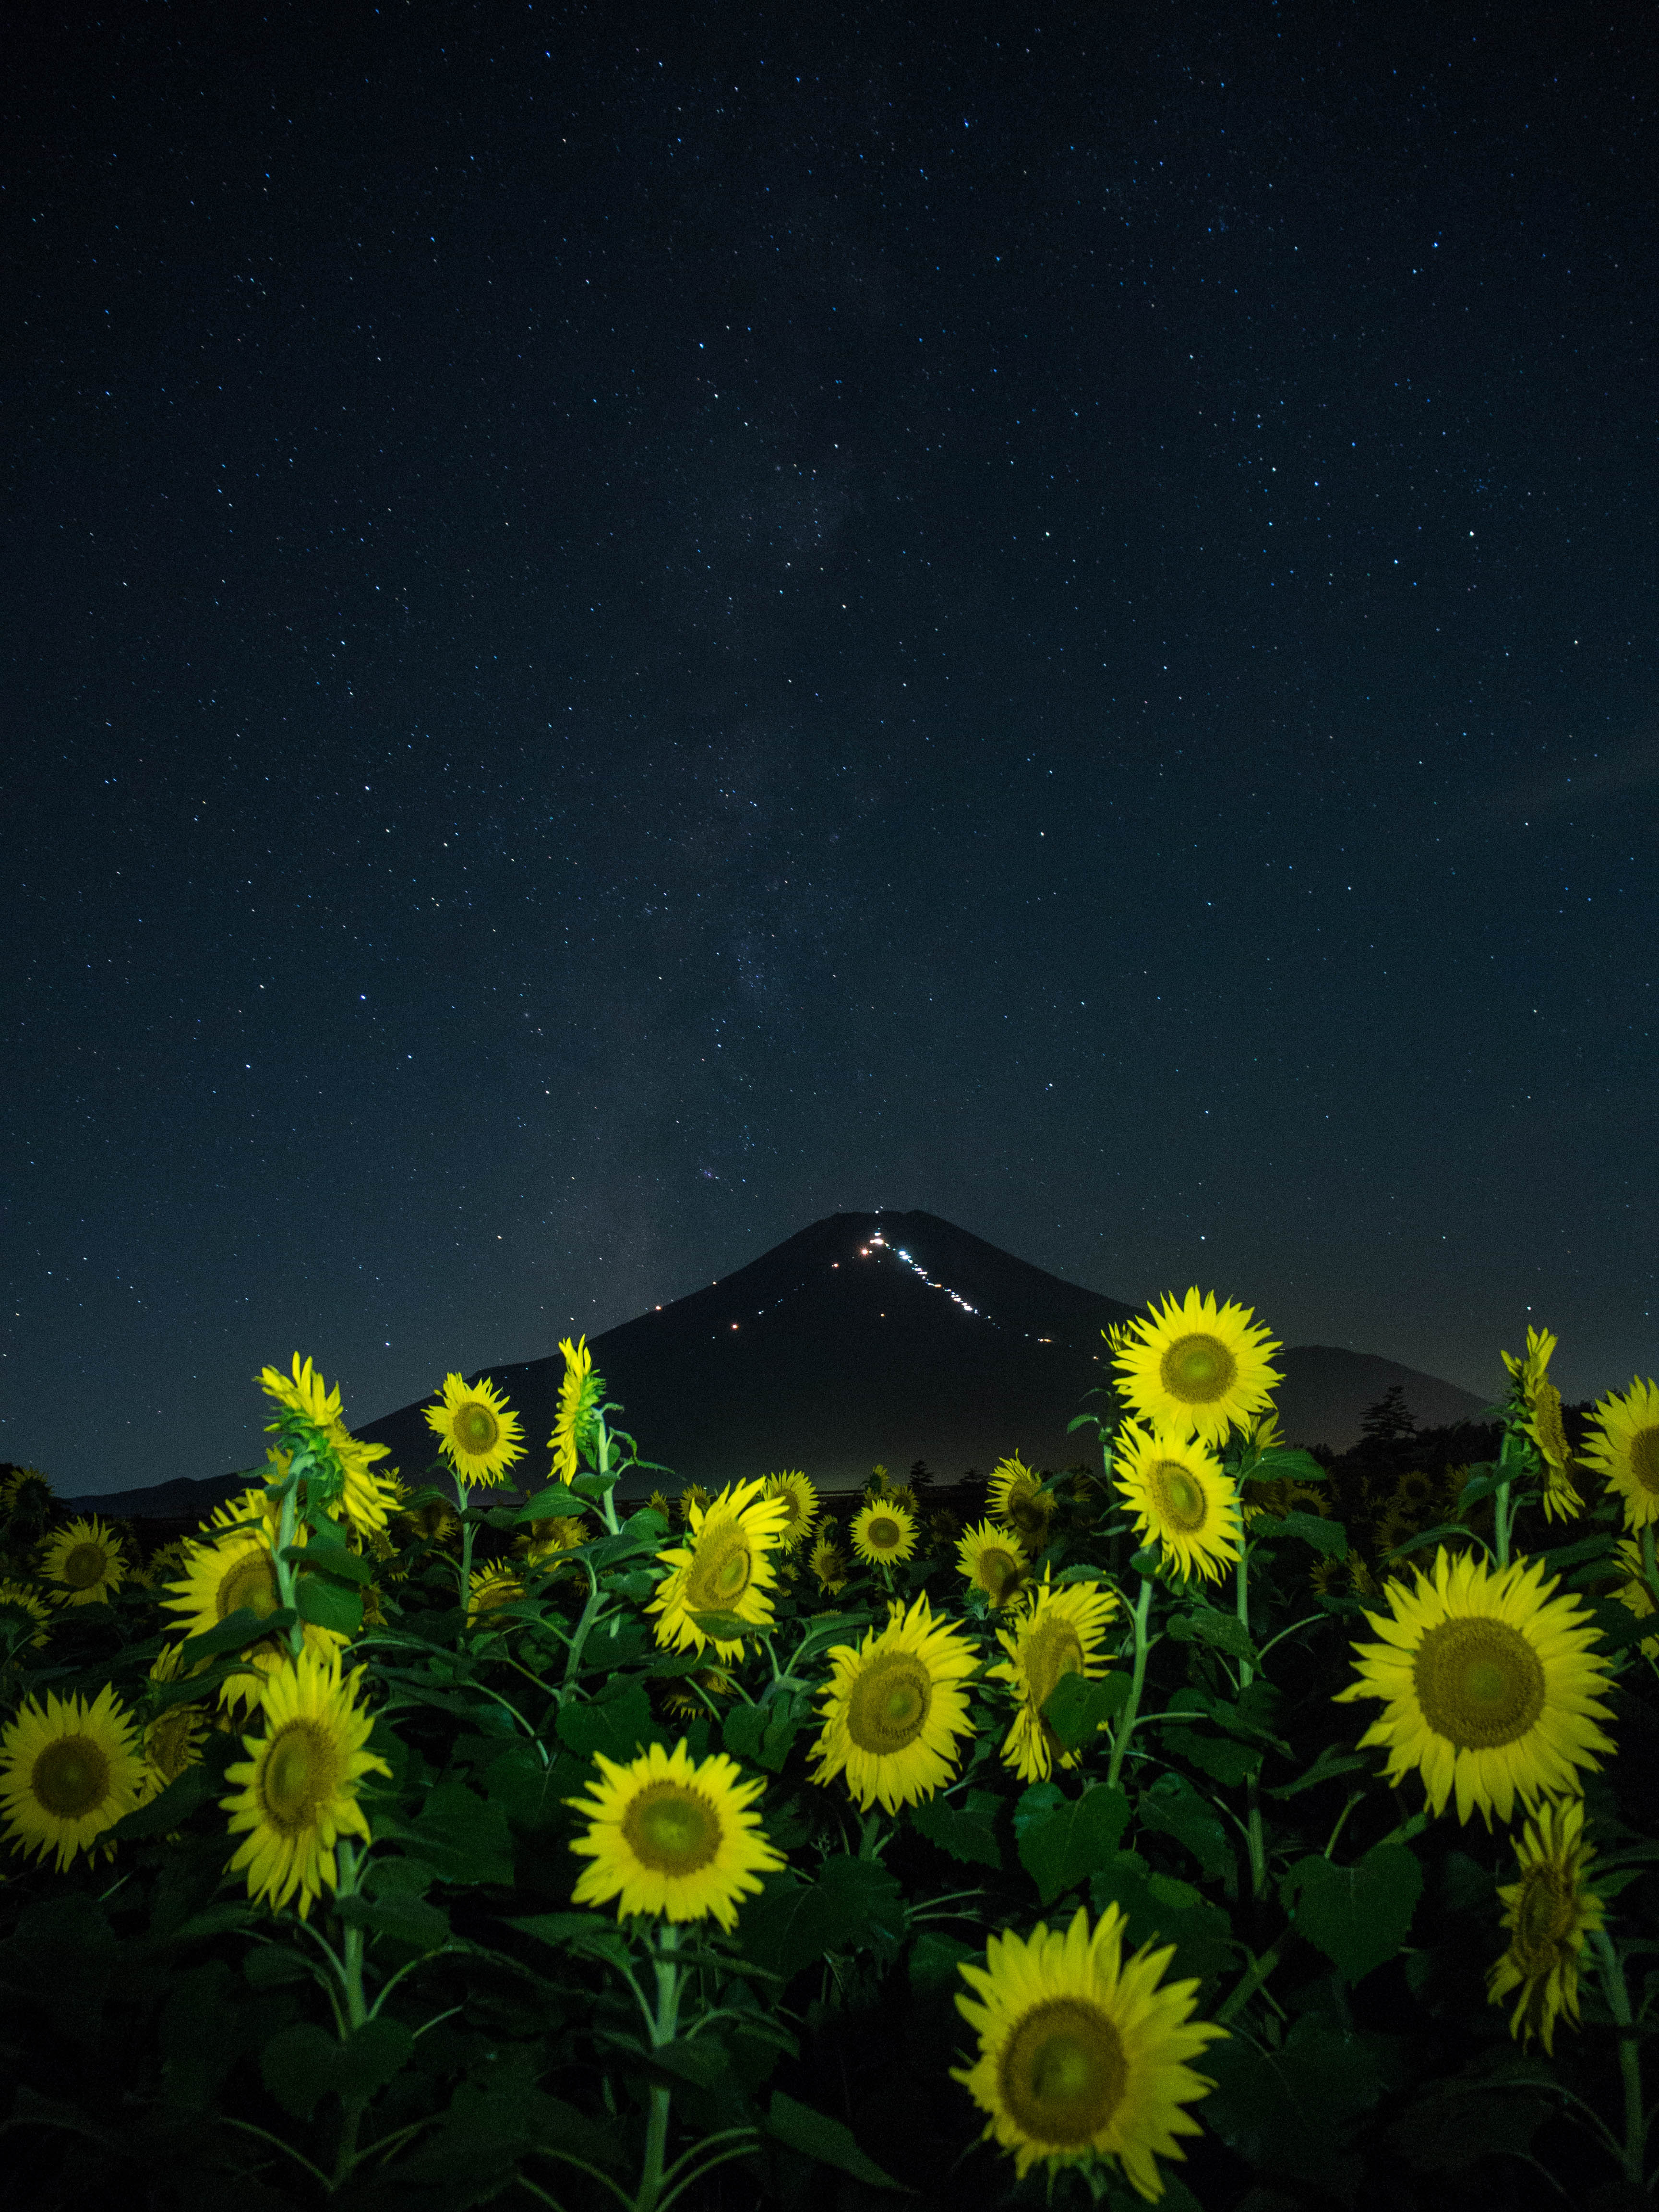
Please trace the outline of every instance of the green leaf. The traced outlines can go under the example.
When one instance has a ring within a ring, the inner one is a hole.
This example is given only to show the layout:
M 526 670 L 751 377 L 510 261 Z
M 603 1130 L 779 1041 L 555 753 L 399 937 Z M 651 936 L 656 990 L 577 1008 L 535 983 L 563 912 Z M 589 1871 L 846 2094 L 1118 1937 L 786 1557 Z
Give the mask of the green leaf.
M 507 1919 L 507 1925 L 553 1948 L 567 1948 L 623 1966 L 630 1963 L 631 1951 L 616 1921 L 599 1913 L 577 1911 L 544 1914 Z
M 1503 2092 L 1490 2085 L 1463 2085 L 1440 2082 L 1408 2107 L 1382 2137 L 1385 2144 L 1413 2169 L 1425 2172 L 1455 2172 L 1494 2153 L 1524 2158 L 1529 2154 L 1533 2137 L 1555 2108 L 1541 2096 Z
M 1340 1868 L 1319 1855 L 1302 1858 L 1281 1881 L 1281 1897 L 1300 1931 L 1327 1954 L 1349 1984 L 1354 1984 L 1396 1954 L 1407 1936 L 1424 1880 L 1421 1864 L 1407 1845 L 1385 1841 L 1372 1847 L 1356 1865 Z M 1301 1899 L 1291 1908 L 1291 1899 L 1299 1892 Z
M 1336 1519 L 1313 1513 L 1291 1511 L 1267 1528 L 1266 1532 L 1274 1536 L 1300 1538 L 1325 1555 L 1342 1561 L 1347 1555 L 1347 1541 L 1345 1526 Z M 1262 1534 L 1265 1524 L 1258 1524 L 1255 1534 Z
M 1496 1473 L 1490 1463 L 1480 1463 L 1466 1481 L 1457 1494 L 1456 1504 L 1460 1512 L 1467 1512 L 1468 1508 L 1495 1494 L 1499 1486 Z
M 313 2023 L 299 2021 L 278 2031 L 265 2045 L 260 2055 L 260 2071 L 266 2090 L 295 2120 L 308 2121 L 319 2101 L 334 2087 L 342 2050 L 339 2039 Z
M 744 1952 L 757 1964 L 787 1978 L 826 1954 L 896 1942 L 904 1927 L 903 1896 L 896 1880 L 878 1862 L 841 1855 L 825 1861 L 815 1882 L 804 1882 L 790 1875 L 773 1878 L 761 1896 L 746 1901 L 741 1908 L 738 1933 Z
M 866 1611 L 854 1611 L 814 1615 L 807 1625 L 807 1632 L 789 1662 L 792 1672 L 833 1645 L 854 1641 L 858 1631 L 870 1625 L 872 1616 Z
M 585 1703 L 569 1702 L 560 1707 L 556 1723 L 557 1738 L 572 1751 L 588 1757 L 599 1751 L 621 1764 L 633 1759 L 646 1744 L 667 1741 L 664 1730 L 652 1717 L 648 1694 L 638 1681 L 628 1681 L 618 1694 Z
M 1361 2174 L 1361 2160 L 1346 2149 L 1351 2124 L 1378 2101 L 1385 2087 L 1378 2057 L 1370 2039 L 1334 2031 L 1331 2021 L 1310 2012 L 1297 2019 L 1279 2049 L 1265 2051 L 1241 2034 L 1206 2046 L 1200 2069 L 1217 2082 L 1203 2103 L 1204 2121 L 1252 2170 L 1311 2184 L 1352 2204 Z
M 362 1600 L 358 1589 L 343 1588 L 326 1577 L 303 1572 L 297 1579 L 295 1594 L 296 1608 L 302 1620 L 348 1637 L 357 1635 L 362 1626 Z
M 284 1548 L 280 1556 L 297 1570 L 323 1571 L 358 1585 L 365 1585 L 373 1579 L 373 1564 L 343 1546 L 318 1538 L 305 1545 L 291 1545 Z
M 562 1483 L 555 1483 L 528 1499 L 514 1517 L 520 1523 L 556 1517 L 573 1517 L 585 1516 L 589 1510 L 588 1504 Z
M 227 1786 L 222 1776 L 204 1762 L 189 1766 L 149 1802 L 127 1814 L 108 1832 L 108 1842 L 127 1842 L 168 1833 L 181 1827 L 200 1808 L 218 1797 Z
M 1164 1981 L 1194 1977 L 1201 1981 L 1224 1970 L 1237 1950 L 1224 1910 L 1208 1902 L 1192 1885 L 1152 1871 L 1138 1852 L 1120 1850 L 1091 1878 L 1090 1899 L 1097 1914 L 1115 1902 L 1126 1916 L 1124 1950 L 1126 1956 L 1148 1941 L 1176 1943 L 1176 1956 L 1164 1974 Z
M 1121 1668 L 1108 1673 L 1103 1678 L 1089 1681 L 1081 1674 L 1063 1674 L 1042 1708 L 1042 1717 L 1066 1751 L 1070 1752 L 1092 1741 L 1127 1704 L 1133 1683 L 1129 1672 Z
M 1561 1573 L 1586 1559 L 1611 1557 L 1616 1550 L 1616 1539 L 1611 1534 L 1599 1534 L 1549 1551 L 1541 1555 L 1546 1578 Z
M 1659 1624 L 1652 1614 L 1638 1615 L 1618 1599 L 1610 1599 L 1589 1602 L 1589 1616 L 1598 1632 L 1601 1645 L 1606 1650 L 1618 1650 L 1638 1642 L 1659 1631 Z
M 511 1837 L 501 1808 L 483 1800 L 459 1778 L 446 1776 L 430 1790 L 418 1818 L 410 1822 L 377 1810 L 374 1822 L 376 1836 L 399 1843 L 409 1854 L 431 1866 L 438 1877 L 448 1882 L 513 1884 L 514 1874 Z
M 1190 1610 L 1172 1612 L 1166 1621 L 1166 1632 L 1175 1641 L 1188 1642 L 1197 1640 L 1233 1656 L 1255 1662 L 1258 1656 L 1248 1631 L 1235 1613 L 1200 1604 Z
M 775 1772 L 781 1771 L 798 1733 L 808 1717 L 803 1706 L 790 1698 L 775 1698 L 761 1705 L 737 1705 L 726 1714 L 722 1731 L 724 1747 L 733 1755 L 762 1765 Z
M 1370 1768 L 1371 1763 L 1367 1754 L 1328 1744 L 1322 1749 L 1316 1760 L 1304 1774 L 1289 1783 L 1268 1788 L 1264 1794 L 1277 1800 L 1285 1798 L 1341 1774 Z
M 765 2132 L 775 2140 L 822 2165 L 844 2172 L 866 2186 L 912 2195 L 860 2151 L 854 2137 L 845 2124 L 792 2099 L 781 2091 L 775 2091 L 763 2124 Z
M 767 1632 L 767 1627 L 752 1623 L 729 1611 L 712 1610 L 690 1613 L 690 1619 L 697 1628 L 706 1638 L 720 1642 L 739 1641 L 745 1638 L 757 1639 Z
M 1246 1475 L 1246 1480 L 1267 1481 L 1283 1479 L 1299 1483 L 1321 1483 L 1328 1479 L 1327 1471 L 1311 1454 L 1299 1449 L 1274 1447 L 1263 1453 Z
M 187 1639 L 180 1649 L 180 1663 L 186 1666 L 198 1660 L 241 1650 L 249 1644 L 284 1631 L 294 1625 L 299 1616 L 293 1611 L 280 1608 L 261 1617 L 248 1607 L 240 1607 L 226 1617 L 215 1628 Z
M 1134 1810 L 1142 1825 L 1172 1836 L 1198 1859 L 1206 1879 L 1217 1879 L 1235 1865 L 1227 1832 L 1220 1816 L 1185 1777 L 1171 1772 L 1139 1794 Z
M 370 2098 L 401 2070 L 414 2051 L 414 2034 L 405 2024 L 381 2015 L 363 2021 L 337 2050 L 335 2085 L 343 2097 Z
M 263 1990 L 303 1983 L 313 1978 L 313 1970 L 307 1960 L 277 1942 L 262 1942 L 246 1953 L 242 1966 L 243 1978 L 252 1988 Z
M 1065 1794 L 1053 1780 L 1030 1784 L 1015 1802 L 1012 1817 L 1017 1842 L 1030 1828 L 1046 1819 L 1065 1802 Z
M 1088 1788 L 1078 1800 L 1063 1801 L 1047 1818 L 1029 1826 L 1018 1839 L 1019 1859 L 1036 1882 L 1042 1905 L 1048 1905 L 1063 1892 L 1086 1879 L 1110 1858 L 1130 1816 L 1129 1801 L 1120 1787 L 1098 1784 Z
M 1249 1775 L 1259 1771 L 1264 1754 L 1261 1749 L 1231 1736 L 1209 1736 L 1188 1727 L 1174 1740 L 1176 1747 L 1201 1771 L 1226 1787 L 1237 1787 Z
M 406 1892 L 394 1891 L 383 1897 L 369 1897 L 360 1893 L 336 1898 L 337 1915 L 347 1926 L 358 1926 L 388 1936 L 421 1952 L 434 1952 L 448 1941 L 451 1931 L 447 1915 L 442 1909 Z
M 959 1807 L 940 1796 L 912 1806 L 909 1822 L 918 1832 L 959 1863 L 983 1864 L 1000 1870 L 1003 1857 L 992 1826 L 1001 1798 L 994 1791 L 969 1790 L 964 1806 Z
M 1468 1537 L 1469 1532 L 1462 1522 L 1437 1525 L 1431 1528 L 1419 1532 L 1394 1546 L 1385 1556 L 1391 1559 L 1401 1558 L 1430 1545 L 1441 1543 L 1451 1536 Z

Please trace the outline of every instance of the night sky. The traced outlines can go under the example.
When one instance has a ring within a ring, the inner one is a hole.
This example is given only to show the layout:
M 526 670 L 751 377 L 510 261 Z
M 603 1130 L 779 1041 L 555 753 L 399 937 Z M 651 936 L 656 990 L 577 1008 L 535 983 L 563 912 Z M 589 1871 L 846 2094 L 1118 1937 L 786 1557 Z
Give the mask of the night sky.
M 347 5 L 15 10 L 0 129 L 3 270 L 3 1281 L 0 1450 L 73 1494 L 245 1467 L 262 1452 L 257 1368 L 310 1352 L 362 1423 L 483 1364 L 535 1358 L 706 1284 L 836 1209 L 924 1207 L 1058 1273 L 1133 1304 L 1194 1283 L 1254 1307 L 1280 1340 L 1378 1352 L 1492 1396 L 1530 1320 L 1560 1334 L 1553 1374 L 1571 1401 L 1654 1371 L 1656 812 L 1656 86 L 1650 11 L 1259 5 L 945 11 Z

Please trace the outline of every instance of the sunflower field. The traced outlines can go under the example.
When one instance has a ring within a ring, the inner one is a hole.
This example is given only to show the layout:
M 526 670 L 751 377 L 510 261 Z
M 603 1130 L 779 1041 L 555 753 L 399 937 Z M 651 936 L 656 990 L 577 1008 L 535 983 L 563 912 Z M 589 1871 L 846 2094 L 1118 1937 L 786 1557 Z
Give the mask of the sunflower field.
M 311 1359 L 266 1370 L 268 1458 L 189 1539 L 145 1555 L 132 1530 L 58 1513 L 35 1470 L 14 1470 L 0 1500 L 0 2156 L 19 2206 L 192 2212 L 452 2212 L 478 2204 L 579 2212 L 1162 2203 L 1172 2212 L 1299 2212 L 1648 2205 L 1659 1987 L 1659 1389 L 1634 1381 L 1568 1440 L 1546 1331 L 1510 1355 L 1492 1462 L 1406 1474 L 1351 1528 L 1319 1461 L 1279 1437 L 1272 1339 L 1248 1310 L 1192 1291 L 1109 1334 L 1114 1382 L 1076 1420 L 1091 1457 L 1060 1476 L 1005 1458 L 968 1526 L 878 1470 L 851 1513 L 831 1511 L 800 1472 L 683 1489 L 619 1428 L 585 1344 L 569 1344 L 550 1460 L 529 1468 L 521 1419 L 491 1383 L 449 1376 L 428 1410 L 434 1460 L 416 1487 L 352 1435 Z

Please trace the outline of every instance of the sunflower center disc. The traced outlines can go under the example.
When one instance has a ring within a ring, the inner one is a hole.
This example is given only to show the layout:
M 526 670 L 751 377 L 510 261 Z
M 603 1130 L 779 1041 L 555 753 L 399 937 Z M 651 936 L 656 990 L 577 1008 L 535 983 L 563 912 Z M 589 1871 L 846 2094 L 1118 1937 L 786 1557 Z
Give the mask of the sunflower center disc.
M 1079 1999 L 1061 1998 L 1038 2004 L 1020 2021 L 1004 2050 L 1000 2071 L 1003 2100 L 1026 2136 L 1039 2142 L 1070 2146 L 1089 2142 L 1108 2126 L 1123 2096 L 1128 2072 L 1116 2026 L 1101 2008 Z
M 1204 1492 L 1188 1471 L 1176 1462 L 1160 1462 L 1153 1471 L 1157 1490 L 1166 1518 L 1183 1532 L 1197 1530 L 1203 1526 L 1206 1516 L 1206 1503 Z
M 77 1545 L 66 1554 L 61 1571 L 62 1580 L 70 1587 L 78 1589 L 90 1588 L 100 1580 L 106 1568 L 108 1556 L 103 1547 L 96 1543 L 82 1543 Z
M 1544 1709 L 1546 1682 L 1542 1665 L 1530 1644 L 1515 1628 L 1495 1620 L 1468 1616 L 1439 1623 L 1425 1633 L 1413 1665 L 1413 1685 L 1426 1724 L 1460 1749 L 1476 1750 L 1514 1742 L 1530 1731 Z
M 752 1565 L 747 1536 L 743 1528 L 728 1524 L 711 1530 L 706 1526 L 698 1540 L 696 1556 L 689 1578 L 688 1600 L 692 1611 L 726 1611 L 748 1587 Z
M 874 1551 L 896 1550 L 902 1540 L 902 1532 L 896 1522 L 888 1516 L 884 1516 L 872 1519 L 866 1526 L 866 1542 Z
M 167 1782 L 176 1779 L 190 1761 L 191 1722 L 188 1707 L 177 1707 L 160 1717 L 147 1733 L 145 1749 L 149 1760 Z
M 266 1618 L 277 1608 L 278 1596 L 272 1559 L 263 1548 L 236 1565 L 222 1580 L 216 1595 L 216 1611 L 221 1620 L 240 1609 L 250 1609 L 258 1618 Z
M 1650 1493 L 1659 1493 L 1659 1427 L 1650 1426 L 1637 1431 L 1632 1438 L 1630 1447 L 1630 1464 L 1636 1480 Z
M 997 1605 L 1003 1605 L 1018 1588 L 1021 1580 L 1020 1568 L 1013 1555 L 1007 1551 L 988 1547 L 979 1557 L 979 1580 L 988 1594 Z
M 1237 1374 L 1237 1364 L 1230 1349 L 1218 1339 L 1206 1334 L 1194 1334 L 1179 1338 L 1165 1350 L 1160 1365 L 1160 1380 L 1165 1390 L 1185 1404 L 1208 1405 L 1220 1400 L 1234 1387 Z
M 1026 1668 L 1032 1702 L 1039 1711 L 1064 1674 L 1082 1674 L 1085 1671 L 1085 1653 L 1074 1629 L 1062 1622 L 1051 1620 L 1040 1626 L 1033 1633 L 1026 1651 Z
M 287 1723 L 278 1732 L 266 1753 L 260 1785 L 264 1811 L 273 1827 L 293 1835 L 314 1825 L 318 1810 L 333 1792 L 338 1762 L 334 1743 L 313 1721 L 303 1718 Z
M 1567 1932 L 1571 1910 L 1562 1893 L 1559 1875 L 1547 1869 L 1533 1875 L 1526 1885 L 1516 1929 L 1516 1947 L 1524 1958 L 1540 1959 L 1553 1950 Z
M 495 1448 L 501 1433 L 499 1423 L 489 1407 L 475 1401 L 465 1406 L 457 1415 L 454 1426 L 458 1440 L 465 1452 L 475 1456 L 484 1456 Z
M 94 1740 L 82 1735 L 54 1739 L 36 1758 L 30 1778 L 33 1795 L 47 1813 L 60 1820 L 78 1820 L 94 1812 L 103 1803 L 110 1787 L 110 1769 L 105 1753 Z
M 720 1841 L 720 1822 L 714 1806 L 701 1794 L 670 1781 L 649 1784 L 629 1803 L 622 1822 L 623 1837 L 641 1863 L 655 1871 L 681 1876 L 695 1873 L 714 1860 Z
M 888 1652 L 866 1663 L 853 1689 L 848 1706 L 847 1724 L 850 1738 L 860 1749 L 876 1755 L 893 1755 L 907 1748 L 922 1732 L 931 1705 L 933 1683 L 926 1667 L 914 1653 Z

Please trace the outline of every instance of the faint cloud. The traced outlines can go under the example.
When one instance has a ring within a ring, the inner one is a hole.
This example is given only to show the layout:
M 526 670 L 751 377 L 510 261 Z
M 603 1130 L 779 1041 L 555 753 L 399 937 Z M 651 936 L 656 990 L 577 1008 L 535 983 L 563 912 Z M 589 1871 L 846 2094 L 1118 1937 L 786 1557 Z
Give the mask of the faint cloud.
M 1571 763 L 1552 774 L 1528 776 L 1496 791 L 1490 801 L 1505 813 L 1528 819 L 1659 785 L 1659 733 L 1613 749 L 1571 757 Z

